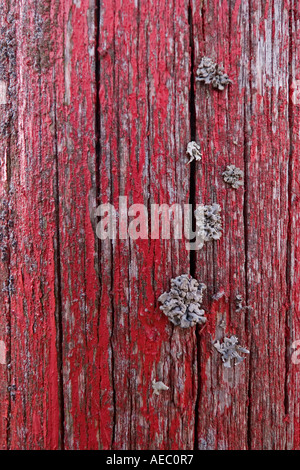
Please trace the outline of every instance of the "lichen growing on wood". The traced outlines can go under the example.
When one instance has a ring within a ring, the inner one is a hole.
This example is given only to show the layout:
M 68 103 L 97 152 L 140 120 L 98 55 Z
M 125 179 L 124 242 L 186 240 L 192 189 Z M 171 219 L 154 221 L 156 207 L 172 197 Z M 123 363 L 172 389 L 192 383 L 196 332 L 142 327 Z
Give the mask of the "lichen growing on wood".
M 222 235 L 222 223 L 220 214 L 221 208 L 219 204 L 215 203 L 211 205 L 198 205 L 195 211 L 196 225 L 197 238 L 198 248 L 200 249 L 203 247 L 204 243 L 213 240 L 219 240 Z
M 194 141 L 192 141 L 188 143 L 187 148 L 187 152 L 186 152 L 190 157 L 190 161 L 189 159 L 188 164 L 192 162 L 195 158 L 196 161 L 200 161 L 202 156 L 200 146 Z
M 157 381 L 157 383 L 154 379 L 152 382 L 153 393 L 156 395 L 159 395 L 160 393 L 160 391 L 165 391 L 169 390 L 169 387 L 165 385 L 162 381 Z
M 245 310 L 253 310 L 253 308 L 249 306 L 245 305 L 242 304 L 244 304 L 244 300 L 242 296 L 243 295 L 238 294 L 235 298 L 236 311 L 237 313 L 242 311 Z
M 206 85 L 212 84 L 213 88 L 215 88 L 221 91 L 229 84 L 232 83 L 227 74 L 223 72 L 223 67 L 219 65 L 214 62 L 208 57 L 203 57 L 198 67 L 196 74 L 196 81 L 202 82 Z
M 162 294 L 157 300 L 163 305 L 159 307 L 174 325 L 184 328 L 192 327 L 198 324 L 203 324 L 206 322 L 205 311 L 201 309 L 201 306 L 203 298 L 203 293 L 206 288 L 205 284 L 199 282 L 188 274 L 183 274 L 171 280 L 171 290 Z
M 213 301 L 217 301 L 221 299 L 221 298 L 225 296 L 225 294 L 224 290 L 222 290 L 218 292 L 213 295 L 212 298 Z
M 238 338 L 233 335 L 229 338 L 225 336 L 223 343 L 221 343 L 218 341 L 213 345 L 216 349 L 222 356 L 222 360 L 224 364 L 224 367 L 229 368 L 233 365 L 231 364 L 237 365 L 242 362 L 245 358 L 240 355 L 241 352 L 247 354 L 251 353 L 245 348 L 241 347 L 238 343 Z
M 242 295 L 238 294 L 237 294 L 235 298 L 236 310 L 236 312 L 241 312 L 239 311 L 243 310 L 243 299 Z
M 224 181 L 232 186 L 232 188 L 237 189 L 244 184 L 244 172 L 240 169 L 238 168 L 234 165 L 228 165 L 223 173 L 222 172 Z

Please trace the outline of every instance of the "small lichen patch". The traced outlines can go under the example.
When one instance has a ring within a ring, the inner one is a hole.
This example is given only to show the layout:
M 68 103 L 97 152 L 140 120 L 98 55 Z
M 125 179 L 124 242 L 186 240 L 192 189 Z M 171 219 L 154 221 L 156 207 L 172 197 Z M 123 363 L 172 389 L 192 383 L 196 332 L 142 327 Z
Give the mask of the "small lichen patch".
M 196 225 L 197 238 L 198 248 L 200 249 L 203 247 L 204 243 L 213 240 L 219 240 L 222 235 L 222 223 L 220 214 L 221 208 L 219 204 L 215 203 L 211 205 L 198 205 L 195 211 Z
M 219 300 L 223 297 L 225 296 L 225 294 L 224 290 L 222 290 L 218 292 L 212 296 L 212 298 L 214 301 L 218 301 Z
M 157 383 L 154 379 L 152 382 L 153 393 L 156 395 L 159 395 L 160 393 L 160 391 L 164 391 L 169 390 L 169 387 L 165 385 L 162 381 L 157 381 Z
M 244 301 L 242 295 L 238 294 L 235 298 L 236 312 L 239 312 L 243 310 L 253 310 L 253 308 L 249 306 L 245 305 L 243 305 Z
M 227 169 L 222 173 L 224 181 L 232 186 L 232 188 L 237 189 L 244 184 L 244 172 L 240 169 L 236 167 L 234 166 L 236 165 L 229 165 L 225 168 Z
M 250 351 L 245 348 L 241 347 L 238 343 L 238 338 L 233 335 L 230 338 L 226 337 L 224 338 L 224 342 L 220 344 L 220 341 L 215 342 L 214 346 L 217 350 L 222 356 L 222 360 L 224 364 L 224 367 L 229 368 L 233 365 L 231 364 L 237 365 L 242 362 L 245 358 L 240 355 L 240 353 L 250 354 Z
M 192 162 L 193 160 L 200 161 L 202 156 L 200 146 L 194 141 L 192 141 L 188 143 L 187 148 L 187 155 L 189 155 L 190 159 L 188 162 L 188 164 Z
M 196 74 L 196 81 L 202 82 L 206 85 L 212 84 L 213 88 L 215 88 L 221 91 L 229 84 L 232 83 L 227 74 L 223 72 L 223 67 L 219 65 L 214 62 L 208 57 L 203 57 L 198 67 Z
M 242 295 L 238 294 L 238 296 L 237 294 L 235 298 L 236 312 L 237 312 L 241 311 L 243 308 L 243 299 Z
M 158 300 L 162 305 L 160 308 L 163 312 L 175 326 L 179 326 L 183 328 L 193 327 L 197 324 L 203 324 L 206 322 L 205 311 L 201 309 L 201 306 L 203 298 L 203 292 L 206 288 L 205 284 L 199 282 L 186 273 L 171 280 L 171 290 L 162 294 Z

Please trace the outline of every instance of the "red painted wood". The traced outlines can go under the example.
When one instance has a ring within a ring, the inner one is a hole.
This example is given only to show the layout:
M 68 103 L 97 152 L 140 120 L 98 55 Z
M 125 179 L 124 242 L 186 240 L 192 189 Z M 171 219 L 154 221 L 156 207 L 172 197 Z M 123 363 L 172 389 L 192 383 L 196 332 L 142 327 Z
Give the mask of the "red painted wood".
M 10 109 L 13 129 L 10 134 L 14 145 L 7 148 L 7 167 L 9 171 L 6 182 L 9 188 L 10 200 L 9 245 L 10 293 L 10 318 L 11 366 L 9 380 L 11 413 L 8 424 L 9 444 L 12 449 L 28 449 L 57 448 L 59 444 L 59 409 L 56 329 L 55 246 L 56 226 L 55 203 L 55 132 L 52 119 L 54 107 L 53 71 L 50 65 L 55 59 L 55 50 L 49 51 L 49 42 L 51 34 L 50 22 L 53 12 L 48 1 L 37 7 L 34 1 L 25 2 L 19 1 L 5 19 L 13 27 L 11 44 L 7 38 L 6 43 L 11 48 L 9 52 L 10 70 L 9 79 L 14 81 L 10 91 L 12 103 Z
M 213 344 L 217 340 L 221 340 L 226 335 L 236 334 L 242 345 L 248 346 L 247 329 L 248 310 L 236 311 L 235 297 L 240 294 L 246 301 L 245 246 L 245 227 L 244 212 L 245 197 L 243 188 L 236 190 L 225 184 L 222 175 L 227 165 L 233 164 L 244 170 L 244 154 L 246 150 L 245 131 L 246 124 L 247 92 L 249 85 L 249 7 L 247 2 L 204 2 L 201 9 L 196 1 L 192 3 L 193 21 L 193 33 L 195 53 L 195 72 L 202 56 L 208 56 L 218 63 L 222 63 L 233 83 L 223 93 L 195 83 L 196 130 L 197 138 L 203 150 L 203 158 L 201 164 L 197 166 L 196 181 L 196 202 L 204 204 L 219 203 L 222 210 L 223 235 L 220 241 L 206 244 L 196 255 L 196 266 L 197 278 L 208 285 L 206 304 L 209 322 L 198 340 L 199 369 L 200 385 L 198 392 L 199 398 L 197 413 L 197 449 L 247 449 L 247 415 L 249 357 L 245 362 L 234 369 L 225 369 Z M 213 300 L 213 296 L 224 291 L 224 295 L 218 300 Z
M 296 98 L 299 75 L 299 5 L 295 2 L 181 0 L 163 4 L 157 0 L 113 0 L 19 1 L 4 0 L 0 7 L 0 248 L 0 401 L 0 449 L 300 449 L 299 400 L 299 365 L 292 363 L 293 343 L 300 339 L 298 286 L 299 174 L 299 104 Z M 96 235 L 96 205 L 110 202 L 118 208 L 120 195 L 128 197 L 128 204 L 188 203 L 190 196 L 197 203 L 219 203 L 222 208 L 223 235 L 219 242 L 207 243 L 201 251 L 191 254 L 185 248 L 185 241 L 126 239 L 100 241 Z M 173 328 L 159 309 L 157 297 L 170 286 L 171 277 L 190 271 L 207 286 L 204 304 L 209 322 L 203 330 Z M 196 70 L 203 54 L 223 64 L 233 82 L 223 93 L 193 82 Z M 250 352 L 243 364 L 226 371 L 212 343 L 226 334 L 236 334 Z M 222 173 L 229 163 L 245 170 L 245 186 L 235 191 L 223 182 Z M 194 137 L 202 146 L 203 160 L 187 167 L 186 146 Z M 157 396 L 153 394 L 152 380 L 162 380 L 170 389 Z M 245 308 L 236 312 L 235 297 L 242 294 Z M 212 296 L 221 292 L 225 294 L 215 301 Z
M 289 207 L 288 168 L 290 147 L 289 138 L 289 17 L 288 2 L 282 1 L 272 6 L 256 1 L 251 9 L 251 110 L 249 114 L 249 137 L 251 144 L 248 162 L 248 176 L 249 180 L 247 204 L 248 236 L 248 289 L 249 303 L 253 308 L 250 318 L 251 338 L 250 407 L 251 447 L 256 448 L 279 449 L 286 447 L 286 419 L 290 419 L 286 401 L 286 369 L 287 365 L 285 356 L 286 340 L 287 291 L 288 287 L 287 262 L 287 252 L 290 242 L 287 231 Z
M 13 90 L 14 82 L 12 73 L 14 70 L 14 60 L 15 56 L 13 47 L 4 47 L 8 38 L 14 34 L 14 26 L 8 17 L 9 11 L 7 2 L 1 4 L 0 15 L 1 32 L 0 37 L 1 51 L 0 56 L 1 70 L 0 77 L 2 90 L 0 102 L 0 135 L 2 145 L 0 147 L 0 202 L 1 206 L 0 229 L 1 244 L 0 293 L 1 310 L 0 333 L 0 339 L 2 347 L 2 356 L 0 353 L 0 396 L 1 404 L 0 427 L 0 449 L 6 449 L 9 444 L 9 430 L 10 396 L 8 388 L 10 383 L 10 370 L 8 366 L 10 363 L 10 295 L 9 291 L 10 279 L 10 243 L 9 228 L 11 217 L 9 191 L 9 179 L 10 175 L 9 164 L 9 154 L 10 148 L 14 149 L 14 122 L 11 118 L 10 110 L 14 103 L 13 97 L 9 97 L 9 91 Z M 10 56 L 12 60 L 8 60 Z
M 290 17 L 289 21 L 290 31 L 289 58 L 290 86 L 289 102 L 290 138 L 289 171 L 289 199 L 288 250 L 287 254 L 288 260 L 287 276 L 288 276 L 286 331 L 286 342 L 287 350 L 286 354 L 287 372 L 286 395 L 286 404 L 289 414 L 286 419 L 287 427 L 287 449 L 300 449 L 300 391 L 299 387 L 300 381 L 300 370 L 299 363 L 292 363 L 293 355 L 299 348 L 299 342 L 295 350 L 293 343 L 299 341 L 300 336 L 299 299 L 299 281 L 300 277 L 299 264 L 299 175 L 299 147 L 300 143 L 299 136 L 300 110 L 299 92 L 300 78 L 299 55 L 299 22 L 300 20 L 299 9 L 297 2 L 291 2 Z M 295 359 L 299 361 L 299 354 Z
M 210 308 L 213 316 L 200 343 L 201 355 L 201 382 L 199 414 L 198 448 L 226 449 L 233 448 L 274 449 L 294 448 L 298 441 L 298 428 L 288 430 L 287 423 L 298 419 L 295 408 L 294 379 L 290 382 L 291 358 L 291 339 L 285 325 L 293 325 L 292 338 L 296 332 L 294 303 L 289 305 L 288 294 L 293 298 L 292 285 L 294 255 L 291 238 L 298 230 L 291 207 L 293 196 L 288 181 L 290 154 L 290 123 L 292 110 L 289 100 L 289 55 L 294 59 L 295 50 L 289 53 L 289 10 L 287 2 L 276 2 L 276 6 L 262 2 L 237 2 L 233 5 L 217 1 L 203 6 L 194 23 L 196 55 L 207 55 L 224 64 L 234 83 L 224 94 L 210 93 L 197 89 L 196 100 L 198 135 L 204 146 L 203 173 L 198 186 L 199 199 L 205 203 L 220 202 L 224 210 L 224 236 L 216 246 L 211 246 L 199 253 L 199 274 L 211 287 L 211 291 L 224 289 L 225 295 L 219 305 L 212 303 Z M 239 366 L 239 373 L 218 368 L 218 358 L 211 346 L 215 339 L 234 332 L 252 351 L 245 373 Z M 220 174 L 229 162 L 245 169 L 246 179 L 245 195 L 240 190 L 235 193 L 225 188 Z M 237 293 L 242 294 L 250 308 L 244 312 L 235 312 L 234 298 Z M 225 316 L 226 328 L 224 332 L 216 326 Z M 291 167 L 290 178 L 295 178 Z M 289 405 L 289 393 L 293 397 Z
M 60 311 L 62 326 L 62 358 L 64 422 L 64 448 L 69 449 L 84 449 L 101 447 L 106 438 L 110 421 L 112 402 L 108 399 L 110 385 L 107 372 L 109 351 L 106 340 L 108 333 L 100 308 L 100 288 L 98 269 L 98 253 L 97 240 L 94 232 L 96 221 L 94 213 L 96 204 L 95 106 L 96 102 L 95 69 L 95 9 L 92 3 L 87 0 L 76 2 L 63 2 L 57 16 L 58 29 L 64 32 L 63 48 L 60 61 L 55 67 L 55 76 L 57 84 L 56 105 L 56 114 L 59 206 L 58 210 L 59 238 Z
M 127 196 L 129 203 L 188 203 L 189 173 L 185 158 L 186 145 L 190 138 L 189 119 L 189 71 L 190 67 L 188 13 L 187 2 L 174 2 L 171 6 L 155 1 L 137 3 L 133 1 L 123 2 L 102 1 L 101 6 L 102 26 L 100 32 L 100 119 L 101 123 L 100 202 L 110 202 L 118 206 L 118 195 Z M 101 311 L 107 311 L 107 323 L 111 332 L 110 343 L 111 364 L 110 371 L 110 382 L 113 388 L 114 413 L 110 439 L 105 445 L 115 449 L 182 448 L 192 449 L 194 436 L 195 376 L 194 362 L 195 350 L 195 332 L 173 330 L 159 312 L 156 298 L 169 286 L 170 278 L 189 270 L 189 253 L 184 250 L 182 242 L 172 242 L 168 240 L 120 240 L 113 243 L 106 241 L 101 244 L 102 302 Z M 163 380 L 171 390 L 159 396 L 152 395 L 152 380 Z

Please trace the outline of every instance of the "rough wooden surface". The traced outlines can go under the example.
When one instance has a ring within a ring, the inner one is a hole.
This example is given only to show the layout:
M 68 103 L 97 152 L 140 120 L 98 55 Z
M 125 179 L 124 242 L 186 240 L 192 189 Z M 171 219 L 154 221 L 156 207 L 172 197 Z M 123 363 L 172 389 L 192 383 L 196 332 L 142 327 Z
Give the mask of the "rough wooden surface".
M 119 195 L 128 196 L 128 203 L 142 203 L 148 206 L 152 203 L 168 204 L 188 202 L 189 180 L 189 169 L 186 165 L 185 150 L 190 137 L 189 120 L 189 71 L 190 67 L 188 10 L 186 2 L 175 2 L 171 5 L 162 5 L 160 1 L 140 2 L 137 8 L 134 2 L 114 2 L 106 1 L 101 4 L 101 22 L 113 27 L 100 29 L 100 88 L 99 92 L 100 148 L 100 202 L 112 202 L 117 208 Z M 107 426 L 107 439 L 103 444 L 116 449 L 175 448 L 192 448 L 194 436 L 193 427 L 195 399 L 195 334 L 173 329 L 158 312 L 157 298 L 164 289 L 168 288 L 170 278 L 189 270 L 189 254 L 184 248 L 184 243 L 167 240 L 127 240 L 107 241 L 101 243 L 100 275 L 102 280 L 101 312 L 105 312 L 101 320 L 109 333 L 109 385 L 112 395 L 112 417 Z M 163 380 L 171 390 L 158 396 L 153 395 L 152 380 Z
M 196 1 L 192 3 L 193 24 L 194 68 L 198 65 L 200 56 L 210 56 L 215 62 L 223 64 L 233 83 L 221 93 L 196 82 L 195 86 L 196 136 L 203 150 L 202 164 L 196 173 L 196 203 L 210 204 L 214 202 L 221 204 L 222 213 L 223 235 L 219 242 L 206 244 L 202 250 L 196 253 L 196 277 L 204 281 L 208 286 L 206 304 L 209 315 L 209 323 L 198 341 L 198 372 L 200 379 L 198 394 L 196 444 L 199 449 L 221 449 L 234 448 L 243 449 L 247 447 L 248 410 L 247 408 L 249 359 L 234 369 L 225 369 L 213 344 L 216 340 L 220 340 L 226 335 L 236 334 L 242 344 L 248 346 L 246 318 L 249 313 L 245 310 L 236 312 L 235 296 L 240 294 L 246 302 L 247 279 L 246 274 L 245 222 L 244 211 L 246 202 L 244 188 L 234 190 L 223 181 L 222 173 L 230 163 L 245 171 L 245 156 L 247 145 L 245 134 L 249 78 L 249 2 L 207 2 L 199 8 Z M 218 301 L 211 297 L 224 293 Z
M 300 92 L 299 45 L 299 6 L 295 0 L 254 1 L 228 0 L 175 0 L 163 3 L 157 0 L 67 0 L 63 1 L 3 0 L 0 7 L 0 285 L 0 449 L 300 449 L 299 365 L 292 363 L 293 342 L 300 339 L 299 306 L 299 126 Z M 100 241 L 96 235 L 95 208 L 101 203 L 119 204 L 119 196 L 126 196 L 130 204 L 217 203 L 222 206 L 223 234 L 220 241 L 209 243 L 199 252 L 187 252 L 184 240 L 121 239 Z M 204 306 L 209 320 L 205 329 L 181 330 L 172 326 L 158 308 L 157 297 L 169 287 L 171 277 L 188 272 L 207 284 Z M 221 93 L 194 81 L 197 67 L 204 54 L 223 64 L 233 83 Z M 235 334 L 251 353 L 242 364 L 227 371 L 212 343 L 227 334 Z M 222 173 L 228 164 L 234 164 L 245 172 L 245 186 L 235 191 L 223 182 Z M 203 159 L 187 167 L 186 146 L 191 139 L 201 144 Z M 162 380 L 170 389 L 157 396 L 152 391 L 152 380 Z M 242 295 L 244 308 L 236 310 L 235 295 Z

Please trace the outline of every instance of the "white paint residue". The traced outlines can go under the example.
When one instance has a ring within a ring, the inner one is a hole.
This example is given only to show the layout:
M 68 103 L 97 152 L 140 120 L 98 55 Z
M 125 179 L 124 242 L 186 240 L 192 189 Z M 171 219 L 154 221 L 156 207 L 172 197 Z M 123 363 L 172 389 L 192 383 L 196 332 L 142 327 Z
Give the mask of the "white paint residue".
M 7 104 L 7 85 L 5 81 L 0 81 L 0 105 L 4 105 Z
M 294 80 L 293 79 L 291 88 L 293 92 L 292 95 L 292 103 L 295 105 L 299 105 L 300 103 L 300 80 Z
M 6 180 L 7 182 L 7 149 L 5 146 L 4 151 L 4 155 L 2 161 L 0 161 L 1 175 L 1 181 L 5 182 Z
M 6 363 L 6 347 L 4 341 L 0 341 L 0 364 L 5 365 Z

